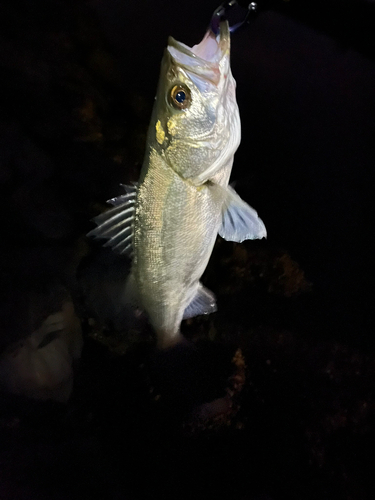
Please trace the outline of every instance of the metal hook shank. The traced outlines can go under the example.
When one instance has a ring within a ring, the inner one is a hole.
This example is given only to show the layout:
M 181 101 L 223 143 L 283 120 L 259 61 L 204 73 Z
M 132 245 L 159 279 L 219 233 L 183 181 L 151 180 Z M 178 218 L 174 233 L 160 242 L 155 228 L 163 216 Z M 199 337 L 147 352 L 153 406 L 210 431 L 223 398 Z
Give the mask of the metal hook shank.
M 210 24 L 210 28 L 216 36 L 219 32 L 220 22 L 227 19 L 227 14 L 229 10 L 233 7 L 238 4 L 237 0 L 231 0 L 221 4 L 214 12 L 212 16 Z M 230 31 L 233 32 L 237 30 L 241 25 L 245 24 L 251 12 L 255 12 L 257 8 L 257 2 L 251 2 L 248 6 L 246 15 L 243 20 L 238 22 L 230 27 Z

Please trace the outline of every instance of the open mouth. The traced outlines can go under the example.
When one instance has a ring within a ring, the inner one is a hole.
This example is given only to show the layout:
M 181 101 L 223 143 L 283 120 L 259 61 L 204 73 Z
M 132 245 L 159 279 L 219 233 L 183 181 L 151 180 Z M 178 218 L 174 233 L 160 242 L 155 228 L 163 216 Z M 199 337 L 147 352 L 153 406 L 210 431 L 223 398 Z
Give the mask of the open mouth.
M 199 66 L 204 66 L 217 65 L 224 55 L 229 49 L 229 41 L 230 37 L 228 22 L 221 22 L 219 32 L 216 36 L 211 29 L 208 30 L 200 43 L 191 47 L 177 41 L 173 37 L 169 37 L 168 44 L 168 50 L 172 57 L 178 64 L 192 68 Z

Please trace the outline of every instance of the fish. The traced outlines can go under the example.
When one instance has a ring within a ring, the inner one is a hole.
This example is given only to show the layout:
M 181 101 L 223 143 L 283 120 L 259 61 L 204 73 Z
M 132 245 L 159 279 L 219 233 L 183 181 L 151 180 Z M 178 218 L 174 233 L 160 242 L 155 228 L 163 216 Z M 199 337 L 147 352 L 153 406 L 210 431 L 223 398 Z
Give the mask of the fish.
M 200 43 L 190 47 L 170 37 L 162 59 L 159 82 L 147 136 L 145 155 L 138 182 L 124 187 L 125 193 L 108 201 L 113 207 L 93 219 L 98 226 L 87 234 L 92 237 L 107 239 L 105 244 L 118 253 L 127 255 L 132 259 L 131 270 L 125 287 L 127 300 L 145 312 L 156 334 L 158 347 L 164 349 L 184 340 L 180 329 L 181 320 L 204 314 L 209 314 L 217 310 L 215 295 L 199 281 L 208 263 L 218 234 L 227 241 L 241 242 L 248 239 L 260 239 L 266 237 L 266 228 L 256 211 L 241 199 L 229 183 L 234 156 L 241 139 L 241 125 L 236 96 L 236 83 L 232 75 L 230 64 L 230 31 L 228 21 L 222 20 L 215 32 L 210 27 Z

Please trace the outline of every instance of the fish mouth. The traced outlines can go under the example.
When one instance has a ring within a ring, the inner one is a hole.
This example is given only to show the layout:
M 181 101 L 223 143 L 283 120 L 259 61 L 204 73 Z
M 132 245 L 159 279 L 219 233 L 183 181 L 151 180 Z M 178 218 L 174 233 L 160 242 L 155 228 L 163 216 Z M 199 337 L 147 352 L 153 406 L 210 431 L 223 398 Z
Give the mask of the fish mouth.
M 228 21 L 220 22 L 220 27 L 218 35 L 215 35 L 211 29 L 208 30 L 200 43 L 191 47 L 177 41 L 173 37 L 169 37 L 168 44 L 168 51 L 176 63 L 183 68 L 199 73 L 199 67 L 209 69 L 215 70 L 225 55 L 229 55 L 230 45 L 230 34 Z

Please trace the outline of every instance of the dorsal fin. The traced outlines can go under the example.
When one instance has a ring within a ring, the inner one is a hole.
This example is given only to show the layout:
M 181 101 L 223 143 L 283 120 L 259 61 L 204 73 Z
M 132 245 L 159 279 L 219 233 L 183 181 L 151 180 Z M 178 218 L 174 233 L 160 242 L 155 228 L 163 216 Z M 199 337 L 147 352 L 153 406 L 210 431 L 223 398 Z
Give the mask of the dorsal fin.
M 120 254 L 126 254 L 131 258 L 133 255 L 133 228 L 135 203 L 137 192 L 137 184 L 133 182 L 133 186 L 122 185 L 127 193 L 106 201 L 114 207 L 101 214 L 93 219 L 98 226 L 87 234 L 87 236 L 97 238 L 104 238 L 108 240 L 103 246 L 110 246 L 116 252 Z

